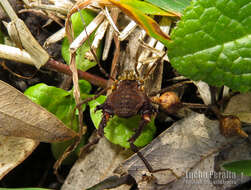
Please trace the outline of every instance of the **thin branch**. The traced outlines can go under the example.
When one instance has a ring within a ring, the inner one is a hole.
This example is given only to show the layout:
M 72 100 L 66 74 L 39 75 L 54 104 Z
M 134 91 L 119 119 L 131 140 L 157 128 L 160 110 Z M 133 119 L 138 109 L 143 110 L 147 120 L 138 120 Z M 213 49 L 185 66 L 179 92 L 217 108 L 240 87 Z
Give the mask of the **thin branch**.
M 103 88 L 106 88 L 107 86 L 107 80 L 95 75 L 93 75 L 87 72 L 84 72 L 80 70 L 78 70 L 78 72 L 79 78 L 84 79 L 95 85 L 99 86 Z M 72 73 L 68 65 L 64 64 L 61 63 L 55 60 L 51 59 L 46 63 L 45 67 L 50 69 L 55 70 L 58 72 L 66 74 L 72 76 Z

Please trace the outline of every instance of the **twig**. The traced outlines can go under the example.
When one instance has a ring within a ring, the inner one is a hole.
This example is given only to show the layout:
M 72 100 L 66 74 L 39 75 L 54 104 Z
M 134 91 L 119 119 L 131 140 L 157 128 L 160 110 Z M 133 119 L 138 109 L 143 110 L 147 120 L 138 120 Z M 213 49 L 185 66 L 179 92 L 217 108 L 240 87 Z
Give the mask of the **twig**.
M 4 69 L 11 73 L 13 75 L 19 78 L 26 79 L 31 79 L 32 78 L 37 74 L 38 70 L 36 70 L 34 74 L 31 75 L 33 76 L 23 76 L 18 74 L 14 72 L 9 68 L 7 67 L 4 61 L 1 62 L 0 60 L 0 64 L 3 68 Z
M 0 44 L 0 58 L 7 59 L 12 61 L 19 62 L 31 65 L 35 65 L 33 63 L 34 61 L 30 55 L 24 50 L 20 50 L 19 48 L 3 45 Z M 78 72 L 79 78 L 84 79 L 95 85 L 105 88 L 107 87 L 107 80 L 102 78 L 98 76 L 93 75 L 89 73 L 78 70 Z M 57 61 L 52 59 L 48 59 L 50 60 L 43 66 L 45 67 L 52 70 L 56 70 L 58 72 L 66 74 L 72 76 L 72 73 L 68 66 Z
M 102 78 L 98 76 L 93 75 L 87 72 L 84 72 L 80 70 L 78 70 L 78 72 L 79 78 L 84 79 L 95 85 L 99 86 L 103 88 L 106 88 L 107 86 L 107 80 Z M 72 76 L 72 73 L 68 65 L 64 64 L 61 63 L 55 60 L 51 59 L 46 63 L 45 67 L 50 69 L 55 70 L 58 72 L 66 74 Z

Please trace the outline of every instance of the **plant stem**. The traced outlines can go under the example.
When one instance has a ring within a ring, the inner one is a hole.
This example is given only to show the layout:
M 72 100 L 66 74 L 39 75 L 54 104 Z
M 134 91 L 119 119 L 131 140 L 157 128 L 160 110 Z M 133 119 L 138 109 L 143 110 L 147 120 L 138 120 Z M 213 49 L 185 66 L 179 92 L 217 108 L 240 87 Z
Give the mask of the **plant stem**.
M 106 88 L 107 86 L 107 80 L 98 76 L 91 74 L 87 72 L 84 72 L 80 70 L 78 70 L 78 72 L 79 78 L 84 79 L 95 85 L 99 86 L 103 88 Z M 72 76 L 72 73 L 68 65 L 60 63 L 61 62 L 55 61 L 57 60 L 50 59 L 45 65 L 45 67 L 49 69 L 56 70 L 58 72 L 66 74 Z

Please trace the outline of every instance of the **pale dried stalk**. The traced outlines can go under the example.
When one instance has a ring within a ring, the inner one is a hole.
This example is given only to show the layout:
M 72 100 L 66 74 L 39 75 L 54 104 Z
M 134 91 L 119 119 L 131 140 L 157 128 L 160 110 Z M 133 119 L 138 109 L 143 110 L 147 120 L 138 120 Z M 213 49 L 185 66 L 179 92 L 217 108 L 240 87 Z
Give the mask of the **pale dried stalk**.
M 27 64 L 33 65 L 34 60 L 32 58 L 30 55 L 30 54 L 23 50 L 21 50 L 18 48 L 13 47 L 5 45 L 0 44 L 0 58 L 6 59 L 10 60 Z
M 103 11 L 106 17 L 113 29 L 115 33 L 117 33 L 118 36 L 120 34 L 120 32 L 117 27 L 112 18 L 107 7 L 105 7 L 104 11 Z
M 114 31 L 113 27 L 110 26 L 112 25 L 109 25 L 108 30 L 106 34 L 105 40 L 105 44 L 103 49 L 102 60 L 106 60 L 108 56 L 111 45 L 113 38 Z M 111 8 L 111 14 L 114 20 L 117 20 L 120 10 L 117 8 Z
M 155 49 L 160 52 L 162 52 L 162 55 L 161 55 L 154 53 L 153 52 L 152 57 L 156 57 L 156 59 L 152 61 L 152 62 L 148 64 L 148 68 L 153 70 L 148 74 L 150 74 L 155 70 L 151 68 L 154 67 L 156 67 L 156 62 L 158 59 L 159 58 L 165 55 L 166 53 L 164 51 L 165 47 L 163 43 L 162 45 L 162 43 L 158 41 L 155 46 L 154 49 Z M 166 26 L 161 26 L 162 31 L 166 33 L 167 34 L 169 33 L 170 27 L 169 25 L 164 25 Z M 170 24 L 172 23 L 167 23 Z
M 47 47 L 51 44 L 55 43 L 59 41 L 65 37 L 65 27 L 62 28 L 58 31 L 52 35 L 48 38 L 47 39 L 44 44 L 43 46 L 46 48 Z
M 70 48 L 70 52 L 72 53 L 76 52 L 76 51 L 86 40 L 90 35 L 99 25 L 104 19 L 105 17 L 103 13 L 101 11 L 86 28 L 86 29 L 82 31 L 78 37 L 71 43 Z
M 66 15 L 67 15 L 68 11 L 68 9 L 61 7 L 53 5 L 49 5 L 43 4 L 36 2 L 35 3 L 31 3 L 29 4 L 32 8 L 45 10 L 46 11 L 54 11 L 61 14 Z
M 96 50 L 98 47 L 105 34 L 106 31 L 109 23 L 106 19 L 99 27 L 96 32 L 95 35 L 91 48 L 94 50 Z
M 147 59 L 145 58 L 149 57 L 152 52 L 151 53 L 150 49 L 144 49 L 140 55 L 138 61 L 141 62 L 143 61 L 141 60 Z M 153 38 L 151 38 L 149 42 L 147 44 L 148 46 L 153 47 L 154 47 L 157 42 L 157 40 Z
M 19 18 L 18 17 L 8 1 L 9 0 L 1 0 L 0 3 L 1 5 L 2 3 L 2 6 L 7 15 L 9 16 L 11 20 L 15 20 Z
M 136 23 L 133 21 L 131 21 L 123 30 L 120 34 L 118 38 L 120 41 L 124 41 L 122 40 L 126 39 L 127 36 L 130 35 L 133 30 L 137 27 L 137 23 Z
M 105 37 L 105 42 L 102 55 L 102 59 L 103 61 L 107 59 L 111 45 L 113 39 L 113 35 L 114 31 L 112 27 L 109 25 L 108 28 L 108 30 Z

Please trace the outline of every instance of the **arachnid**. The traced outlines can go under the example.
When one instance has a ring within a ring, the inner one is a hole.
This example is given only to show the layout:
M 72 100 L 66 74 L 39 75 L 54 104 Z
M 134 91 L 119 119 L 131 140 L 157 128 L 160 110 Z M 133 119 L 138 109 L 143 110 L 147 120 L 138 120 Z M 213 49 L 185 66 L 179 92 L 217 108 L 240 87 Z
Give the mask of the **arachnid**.
M 127 118 L 138 115 L 142 118 L 139 123 L 139 127 L 135 126 L 135 132 L 128 141 L 132 150 L 137 153 L 142 160 L 149 171 L 151 172 L 153 171 L 152 167 L 148 163 L 140 152 L 138 152 L 138 148 L 133 144 L 140 135 L 144 128 L 150 121 L 156 110 L 152 103 L 161 103 L 164 101 L 153 100 L 148 95 L 144 89 L 144 82 L 150 75 L 154 71 L 158 64 L 162 62 L 165 53 L 162 49 L 164 49 L 164 45 L 162 43 L 159 47 L 163 48 L 159 51 L 152 52 L 153 48 L 149 48 L 147 54 L 148 56 L 155 55 L 155 61 L 151 60 L 150 62 L 143 66 L 138 65 L 140 59 L 136 54 L 138 52 L 142 53 L 142 50 L 137 51 L 139 47 L 143 47 L 139 40 L 139 36 L 142 36 L 138 29 L 133 35 L 128 36 L 128 45 L 127 43 L 128 51 L 119 50 L 120 61 L 116 61 L 116 68 L 121 70 L 117 72 L 112 71 L 110 76 L 105 71 L 100 64 L 94 51 L 90 49 L 99 67 L 101 72 L 110 79 L 114 80 L 112 87 L 111 86 L 112 91 L 103 104 L 96 107 L 96 110 L 102 110 L 103 113 L 101 121 L 98 128 L 98 134 L 99 138 L 90 143 L 86 145 L 83 149 L 84 150 L 92 145 L 97 143 L 100 137 L 104 137 L 104 130 L 110 117 L 115 115 L 122 118 Z M 82 103 L 86 103 L 91 100 L 96 98 L 102 93 L 100 93 L 93 98 L 84 100 Z M 117 77 L 116 76 L 117 73 L 123 73 L 116 81 L 112 76 Z M 122 55 L 124 52 L 128 52 L 124 56 Z M 132 47 L 129 43 L 134 45 L 132 49 Z M 140 67 L 140 72 L 138 71 L 138 67 Z M 154 86 L 152 83 L 150 89 Z M 112 74 L 116 72 L 115 76 Z M 130 38 L 136 38 L 133 40 Z M 150 65 L 146 67 L 146 65 Z M 159 89 L 161 85 L 160 83 Z M 127 57 L 128 59 L 124 58 Z M 127 66 L 120 66 L 125 65 Z
M 127 118 L 137 115 L 141 115 L 141 120 L 138 128 L 136 132 L 128 141 L 130 144 L 131 148 L 133 148 L 133 144 L 140 134 L 142 130 L 147 123 L 151 121 L 151 116 L 155 113 L 156 109 L 152 106 L 151 101 L 144 90 L 142 82 L 138 80 L 133 77 L 128 77 L 129 75 L 119 77 L 122 78 L 113 85 L 113 89 L 111 94 L 107 98 L 107 100 L 103 104 L 96 107 L 96 111 L 102 109 L 103 115 L 102 119 L 99 125 L 98 133 L 101 138 L 104 134 L 104 129 L 110 117 L 116 114 L 118 117 Z
M 144 79 L 140 80 L 133 74 L 133 71 L 128 71 L 118 78 L 114 83 L 112 87 L 112 91 L 110 95 L 109 95 L 104 103 L 96 107 L 96 110 L 102 110 L 103 115 L 98 130 L 98 134 L 99 138 L 104 136 L 104 129 L 106 126 L 109 119 L 115 115 L 122 118 L 127 118 L 132 117 L 138 114 L 141 118 L 138 128 L 136 126 L 134 135 L 128 140 L 131 149 L 138 154 L 138 155 L 144 163 L 147 168 L 150 172 L 155 172 L 151 166 L 140 152 L 138 152 L 138 148 L 134 145 L 134 143 L 140 135 L 146 125 L 151 121 L 151 117 L 158 111 L 153 105 L 153 103 L 157 103 L 161 105 L 161 102 L 156 101 L 157 97 L 152 98 L 148 96 L 144 88 Z M 173 101 L 173 103 L 169 103 L 171 108 L 178 103 Z

